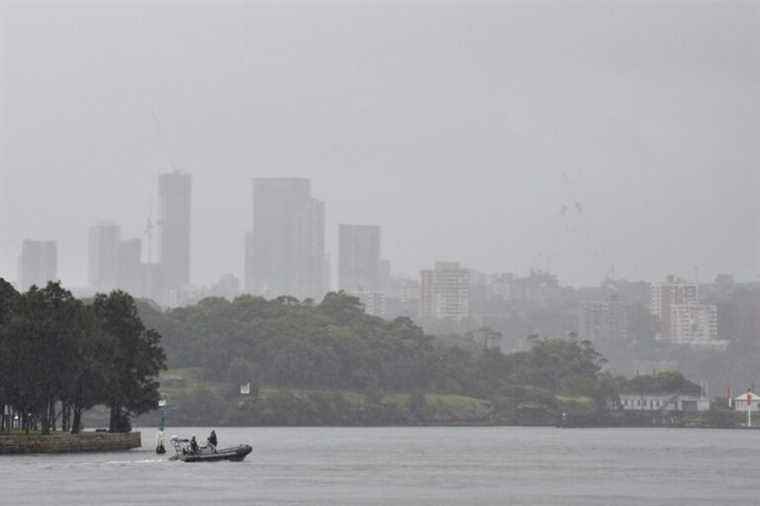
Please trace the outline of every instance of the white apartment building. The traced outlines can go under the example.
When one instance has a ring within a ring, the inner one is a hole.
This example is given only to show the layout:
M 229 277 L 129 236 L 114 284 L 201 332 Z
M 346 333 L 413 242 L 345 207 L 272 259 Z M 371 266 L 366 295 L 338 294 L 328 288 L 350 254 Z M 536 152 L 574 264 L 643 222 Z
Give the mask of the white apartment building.
M 681 305 L 698 304 L 698 285 L 687 281 L 672 275 L 669 275 L 664 282 L 652 283 L 650 290 L 650 310 L 653 316 L 657 319 L 658 327 L 658 335 L 663 336 L 669 336 L 673 334 L 671 326 L 671 305 Z
M 697 304 L 692 303 L 690 304 L 674 304 L 670 306 L 670 335 L 666 336 L 670 341 L 679 343 L 688 344 L 713 341 L 718 339 L 718 319 L 717 306 L 713 305 Z
M 425 319 L 447 319 L 459 322 L 470 316 L 470 271 L 464 268 L 457 262 L 436 262 L 433 270 L 423 270 L 420 274 L 420 318 Z

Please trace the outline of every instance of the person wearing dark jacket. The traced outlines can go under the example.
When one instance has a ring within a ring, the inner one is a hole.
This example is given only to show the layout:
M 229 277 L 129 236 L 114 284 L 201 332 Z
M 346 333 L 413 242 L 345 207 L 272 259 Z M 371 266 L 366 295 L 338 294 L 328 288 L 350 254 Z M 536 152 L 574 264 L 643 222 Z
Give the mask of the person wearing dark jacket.
M 190 448 L 193 454 L 197 454 L 199 451 L 199 449 L 195 436 L 192 436 L 190 443 Z
M 215 447 L 216 447 L 218 443 L 217 436 L 214 430 L 212 430 L 208 439 L 208 442 Z

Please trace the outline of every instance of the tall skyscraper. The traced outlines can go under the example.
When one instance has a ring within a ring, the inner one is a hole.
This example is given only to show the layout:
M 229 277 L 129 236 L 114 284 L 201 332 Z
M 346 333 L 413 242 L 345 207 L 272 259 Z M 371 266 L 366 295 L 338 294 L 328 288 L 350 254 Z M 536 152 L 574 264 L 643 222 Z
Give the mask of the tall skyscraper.
M 325 204 L 311 197 L 310 180 L 301 178 L 254 178 L 253 183 L 253 231 L 246 241 L 246 291 L 272 297 L 283 295 L 290 295 L 300 298 L 321 298 L 327 290 L 324 243 L 325 227 Z
M 177 171 L 159 175 L 159 194 L 160 260 L 160 265 L 164 288 L 171 290 L 180 288 L 190 283 L 190 268 L 191 200 L 192 186 L 191 175 Z
M 121 233 L 120 227 L 116 224 L 108 222 L 100 222 L 90 228 L 89 237 L 88 279 L 90 287 L 100 292 L 109 292 L 117 287 L 118 283 L 119 257 L 119 252 Z
M 367 225 L 354 225 L 340 224 L 339 229 L 339 288 L 352 293 L 360 292 L 381 292 L 380 279 L 380 268 L 381 230 L 379 226 Z
M 50 281 L 58 281 L 58 272 L 57 243 L 54 241 L 46 241 L 24 240 L 22 244 L 22 250 L 19 259 L 19 290 L 27 290 L 33 285 L 40 287 L 44 287 Z
M 145 289 L 145 270 L 141 262 L 142 250 L 142 240 L 135 238 L 127 240 L 120 241 L 118 251 L 117 288 L 125 291 L 135 297 L 143 297 Z

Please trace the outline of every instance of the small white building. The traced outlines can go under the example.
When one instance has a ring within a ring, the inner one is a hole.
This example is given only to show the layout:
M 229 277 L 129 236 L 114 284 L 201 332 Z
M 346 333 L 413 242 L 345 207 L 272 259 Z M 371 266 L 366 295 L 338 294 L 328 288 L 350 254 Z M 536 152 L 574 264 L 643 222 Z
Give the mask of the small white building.
M 746 412 L 749 404 L 749 410 L 752 412 L 756 412 L 760 411 L 760 396 L 759 396 L 752 392 L 747 392 L 734 398 L 733 401 L 735 411 Z
M 622 409 L 628 411 L 659 411 L 670 412 L 674 411 L 695 412 L 702 412 L 710 409 L 710 402 L 709 398 L 694 395 L 666 393 L 664 394 L 637 394 L 621 394 L 619 396 Z

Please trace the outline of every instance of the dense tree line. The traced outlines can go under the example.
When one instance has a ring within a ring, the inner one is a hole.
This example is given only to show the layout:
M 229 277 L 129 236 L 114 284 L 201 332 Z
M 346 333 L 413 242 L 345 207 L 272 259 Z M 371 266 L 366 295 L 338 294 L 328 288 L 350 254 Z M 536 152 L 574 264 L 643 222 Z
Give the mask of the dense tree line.
M 59 423 L 62 430 L 80 431 L 82 412 L 97 405 L 106 405 L 110 411 L 109 430 L 116 432 L 130 431 L 130 418 L 155 407 L 158 400 L 158 374 L 165 366 L 166 357 L 160 344 L 161 336 L 154 330 L 145 327 L 139 317 L 135 302 L 129 294 L 117 291 L 107 295 L 99 294 L 86 303 L 74 297 L 58 283 L 49 283 L 45 288 L 31 287 L 27 292 L 19 293 L 6 280 L 0 279 L 0 432 L 16 428 L 27 430 L 37 429 L 44 433 L 56 430 Z
M 533 337 L 530 351 L 507 354 L 492 346 L 470 349 L 443 345 L 406 317 L 390 321 L 367 315 L 357 298 L 341 292 L 328 294 L 321 303 L 285 297 L 269 300 L 259 297 L 243 296 L 231 301 L 219 298 L 206 299 L 195 305 L 162 312 L 148 304 L 140 305 L 141 318 L 163 334 L 170 367 L 196 367 L 204 369 L 207 380 L 215 382 L 244 383 L 330 390 L 398 392 L 433 392 L 457 394 L 517 403 L 538 397 L 552 399 L 558 395 L 589 397 L 601 406 L 614 395 L 613 381 L 601 372 L 604 360 L 587 341 Z

